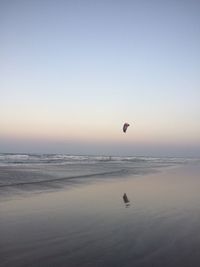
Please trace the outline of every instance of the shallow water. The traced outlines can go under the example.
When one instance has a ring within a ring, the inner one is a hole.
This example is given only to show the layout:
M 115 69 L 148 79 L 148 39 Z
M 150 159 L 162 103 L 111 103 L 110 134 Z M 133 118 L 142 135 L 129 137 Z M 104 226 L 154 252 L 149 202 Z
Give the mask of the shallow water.
M 131 157 L 85 156 L 79 156 L 60 154 L 4 154 L 6 153 L 0 155 L 0 201 L 4 200 L 7 195 L 8 199 L 9 199 L 17 194 L 20 195 L 30 191 L 39 192 L 50 191 L 63 188 L 95 181 L 102 179 L 104 180 L 120 178 L 130 175 L 153 173 L 164 167 L 188 164 L 192 159 L 176 158 L 163 158 L 141 157 Z
M 0 202 L 0 213 L 1 217 L 0 224 L 0 266 L 21 266 L 66 266 L 73 267 L 104 266 L 123 267 L 142 266 L 193 266 L 200 266 L 200 255 L 199 251 L 200 243 L 200 168 L 199 164 L 190 164 L 154 174 L 120 177 L 98 181 L 98 177 L 91 183 L 63 189 L 50 192 L 46 191 L 39 194 L 18 195 L 10 200 Z M 125 204 L 122 197 L 125 191 L 130 201 L 129 205 Z

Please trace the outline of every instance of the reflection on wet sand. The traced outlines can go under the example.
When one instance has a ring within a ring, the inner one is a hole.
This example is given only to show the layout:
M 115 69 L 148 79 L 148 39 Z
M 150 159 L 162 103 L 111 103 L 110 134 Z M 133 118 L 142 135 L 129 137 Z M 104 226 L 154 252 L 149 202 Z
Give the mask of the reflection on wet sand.
M 130 206 L 130 202 L 126 194 L 127 193 L 124 193 L 123 198 L 124 204 L 125 202 L 125 207 L 129 207 Z
M 200 204 L 200 181 L 199 177 L 200 171 L 200 166 L 187 166 L 180 168 L 168 170 L 160 173 L 142 176 L 103 181 L 89 184 L 68 190 L 64 189 L 46 193 L 34 194 L 16 199 L 0 202 L 0 212 L 1 216 L 0 225 L 0 243 L 1 267 L 69 266 L 74 267 L 106 266 L 141 267 L 157 266 L 168 267 L 200 267 L 199 249 L 200 245 Z

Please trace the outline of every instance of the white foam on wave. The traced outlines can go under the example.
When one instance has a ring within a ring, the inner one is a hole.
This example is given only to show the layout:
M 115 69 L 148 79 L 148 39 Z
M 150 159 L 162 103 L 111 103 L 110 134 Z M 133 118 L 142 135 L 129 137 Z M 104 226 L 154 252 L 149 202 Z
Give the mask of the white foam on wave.
M 44 164 L 54 164 L 58 165 L 69 164 L 81 164 L 114 163 L 126 163 L 124 162 L 140 165 L 145 164 L 149 165 L 154 164 L 174 164 L 185 163 L 190 159 L 180 158 L 171 158 L 145 157 L 127 156 L 123 157 L 117 156 L 98 156 L 80 155 L 58 154 L 5 154 L 1 153 L 0 156 L 0 165 L 3 166 L 30 164 L 35 164 L 39 165 Z

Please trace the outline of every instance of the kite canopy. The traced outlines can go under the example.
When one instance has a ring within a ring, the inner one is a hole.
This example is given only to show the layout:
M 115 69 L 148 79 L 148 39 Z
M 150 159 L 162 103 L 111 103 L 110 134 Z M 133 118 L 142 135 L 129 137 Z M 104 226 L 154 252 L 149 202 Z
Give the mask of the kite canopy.
M 130 125 L 131 124 L 125 123 L 124 122 L 123 128 L 123 132 L 126 133 L 127 129 Z

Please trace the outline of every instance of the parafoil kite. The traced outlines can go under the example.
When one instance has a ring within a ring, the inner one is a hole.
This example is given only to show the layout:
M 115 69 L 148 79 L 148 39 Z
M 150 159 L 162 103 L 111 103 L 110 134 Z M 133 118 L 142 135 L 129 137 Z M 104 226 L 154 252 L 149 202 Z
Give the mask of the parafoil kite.
M 127 129 L 130 125 L 131 124 L 125 123 L 124 122 L 123 128 L 123 132 L 126 133 Z

